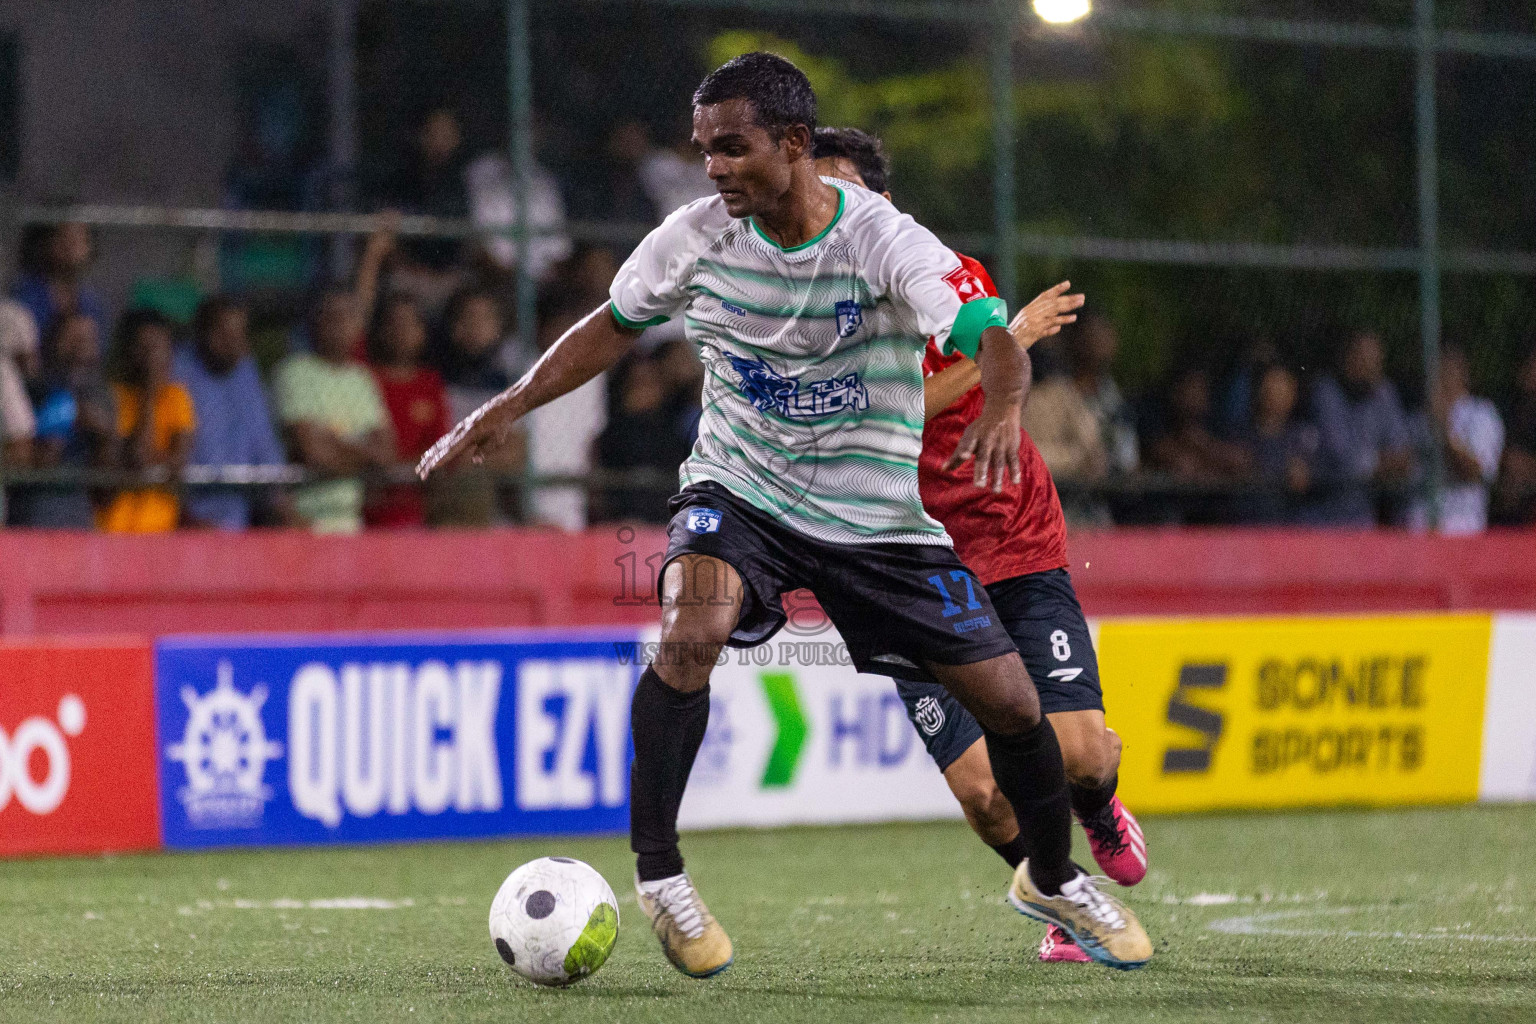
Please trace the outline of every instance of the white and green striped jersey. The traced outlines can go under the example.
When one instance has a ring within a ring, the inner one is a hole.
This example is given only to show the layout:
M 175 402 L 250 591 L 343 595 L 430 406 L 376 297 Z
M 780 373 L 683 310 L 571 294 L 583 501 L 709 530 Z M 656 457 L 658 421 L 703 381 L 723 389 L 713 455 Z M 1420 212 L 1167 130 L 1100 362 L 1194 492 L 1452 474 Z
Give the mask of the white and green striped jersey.
M 924 417 L 922 359 L 927 337 L 934 336 L 942 349 L 974 352 L 984 327 L 1007 322 L 999 299 L 970 301 L 958 258 L 931 233 L 876 193 L 828 178 L 840 191 L 838 212 L 829 226 L 808 243 L 786 249 L 771 241 L 751 219 L 732 219 L 719 197 L 699 200 L 676 211 L 647 236 L 621 268 L 610 290 L 614 317 L 628 327 L 650 326 L 681 315 L 706 369 L 699 439 L 680 472 L 682 485 L 708 479 L 807 536 L 834 543 L 951 543 L 942 526 L 924 512 L 917 483 Z

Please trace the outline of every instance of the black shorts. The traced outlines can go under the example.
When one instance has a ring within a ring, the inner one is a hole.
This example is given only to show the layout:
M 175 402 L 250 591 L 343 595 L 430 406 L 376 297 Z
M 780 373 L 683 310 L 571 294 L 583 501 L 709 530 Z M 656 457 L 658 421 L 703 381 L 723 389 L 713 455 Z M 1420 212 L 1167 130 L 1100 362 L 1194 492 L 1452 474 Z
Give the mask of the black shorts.
M 1066 569 L 1057 569 L 1012 578 L 987 586 L 994 606 L 1021 655 L 1038 692 L 1043 714 L 1088 710 L 1103 710 L 1098 664 L 1089 629 Z M 910 718 L 933 759 L 943 771 L 983 735 L 980 726 L 950 693 L 934 683 L 898 681 L 897 688 Z
M 913 544 L 838 544 L 816 540 L 788 527 L 710 480 L 689 486 L 671 500 L 668 549 L 662 569 L 683 554 L 706 554 L 732 565 L 745 584 L 740 617 L 728 645 L 751 648 L 769 640 L 787 621 L 781 594 L 804 587 L 812 591 L 846 643 L 850 660 L 858 671 L 933 682 L 923 663 L 960 666 L 1012 653 L 1015 648 L 984 589 L 948 546 Z M 711 582 L 701 581 L 706 594 Z

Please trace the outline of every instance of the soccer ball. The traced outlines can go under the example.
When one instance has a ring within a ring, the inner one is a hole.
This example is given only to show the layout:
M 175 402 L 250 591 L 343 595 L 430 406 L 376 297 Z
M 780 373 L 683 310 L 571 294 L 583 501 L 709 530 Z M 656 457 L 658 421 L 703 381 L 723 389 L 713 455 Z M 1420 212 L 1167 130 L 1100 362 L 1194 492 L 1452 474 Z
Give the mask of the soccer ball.
M 497 952 L 514 971 L 538 985 L 565 986 L 597 971 L 608 958 L 617 940 L 619 921 L 616 897 L 603 877 L 588 864 L 566 857 L 547 857 L 532 861 L 514 870 L 501 885 L 490 910 L 489 929 Z

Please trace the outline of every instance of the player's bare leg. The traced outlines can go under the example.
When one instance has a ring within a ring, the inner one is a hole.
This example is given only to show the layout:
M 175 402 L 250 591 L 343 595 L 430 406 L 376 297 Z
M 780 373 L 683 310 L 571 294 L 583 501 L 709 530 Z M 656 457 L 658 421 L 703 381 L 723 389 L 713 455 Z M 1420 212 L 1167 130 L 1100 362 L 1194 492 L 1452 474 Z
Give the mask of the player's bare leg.
M 1116 795 L 1121 749 L 1120 736 L 1105 724 L 1103 711 L 1083 710 L 1049 715 L 1061 741 L 1069 780 L 1071 784 L 1074 813 L 1087 834 L 1094 859 L 1106 875 L 1122 886 L 1132 886 L 1144 879 L 1147 869 L 1147 855 L 1145 839 L 1138 822 Z
M 982 840 L 1009 859 L 1004 850 L 1017 844 L 1020 832 L 1012 807 L 997 786 L 993 776 L 984 740 L 978 740 L 943 772 L 947 784 L 959 803 L 969 825 Z M 1014 868 L 1024 858 L 1021 850 L 1009 865 Z
M 973 664 L 950 666 L 928 663 L 927 669 L 970 711 L 984 731 L 986 748 L 996 785 L 1012 806 L 1027 857 L 1018 867 L 1008 896 L 1020 913 L 1062 928 L 1091 958 L 1124 970 L 1142 966 L 1151 958 L 1151 943 L 1130 910 L 1102 892 L 1070 860 L 1071 800 L 1063 760 L 1052 724 L 1041 714 L 1038 695 L 1017 652 Z
M 733 944 L 699 897 L 683 867 L 676 828 L 679 805 L 708 722 L 710 672 L 739 619 L 743 586 L 735 569 L 722 560 L 699 554 L 683 554 L 666 566 L 662 582 L 662 632 L 656 660 L 639 679 L 632 704 L 632 732 L 636 754 L 631 771 L 631 847 L 637 856 L 636 893 L 670 962 L 680 971 L 692 977 L 707 977 L 725 969 L 733 960 Z

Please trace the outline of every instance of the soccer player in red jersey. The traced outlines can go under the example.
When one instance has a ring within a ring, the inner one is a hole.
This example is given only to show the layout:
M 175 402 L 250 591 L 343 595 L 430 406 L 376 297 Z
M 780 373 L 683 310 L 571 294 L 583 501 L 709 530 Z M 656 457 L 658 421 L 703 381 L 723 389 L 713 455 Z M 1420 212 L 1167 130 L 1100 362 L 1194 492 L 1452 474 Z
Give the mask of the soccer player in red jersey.
M 1108 876 L 1123 885 L 1136 885 L 1146 874 L 1146 844 L 1138 823 L 1115 795 L 1121 746 L 1118 735 L 1106 725 L 1096 657 L 1090 633 L 1068 573 L 1064 516 L 1050 473 L 1031 439 L 1023 433 L 1020 446 L 1021 484 L 997 490 L 977 489 L 970 470 L 948 459 L 982 406 L 977 365 L 962 355 L 943 355 L 930 343 L 925 358 L 925 425 L 919 483 L 926 510 L 945 526 L 963 563 L 982 581 L 1005 628 L 1020 651 L 1061 744 L 1075 815 L 1086 831 L 1095 860 Z M 1014 812 L 994 783 L 980 726 L 958 701 L 939 685 L 896 679 L 896 685 L 912 721 L 978 835 L 1013 867 L 1024 857 Z M 888 167 L 878 140 L 856 129 L 820 128 L 814 137 L 818 172 L 891 196 L 886 187 Z M 1068 294 L 1066 281 L 1039 295 L 1009 328 L 1024 349 L 1075 320 L 1084 297 Z M 949 280 L 963 300 L 998 294 L 983 265 L 959 253 L 962 265 Z M 1060 928 L 1051 925 L 1039 951 L 1041 961 L 1089 961 Z

